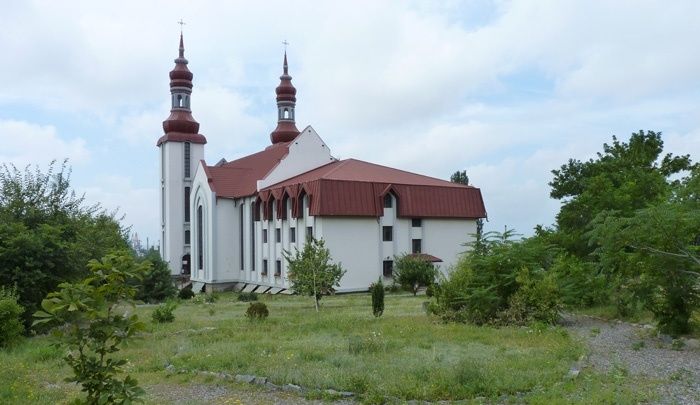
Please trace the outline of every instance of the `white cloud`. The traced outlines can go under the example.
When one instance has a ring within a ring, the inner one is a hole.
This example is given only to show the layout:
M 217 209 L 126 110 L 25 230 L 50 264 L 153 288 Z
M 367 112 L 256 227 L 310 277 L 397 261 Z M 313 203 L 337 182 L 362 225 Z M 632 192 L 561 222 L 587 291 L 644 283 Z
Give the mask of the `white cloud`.
M 80 138 L 64 139 L 58 135 L 55 127 L 49 125 L 43 126 L 22 121 L 10 120 L 0 120 L 0 143 L 3 147 L 0 151 L 0 162 L 11 163 L 17 166 L 23 166 L 31 164 L 45 165 L 54 160 L 61 161 L 66 158 L 70 160 L 71 164 L 83 164 L 90 158 L 90 153 L 86 146 L 86 141 Z

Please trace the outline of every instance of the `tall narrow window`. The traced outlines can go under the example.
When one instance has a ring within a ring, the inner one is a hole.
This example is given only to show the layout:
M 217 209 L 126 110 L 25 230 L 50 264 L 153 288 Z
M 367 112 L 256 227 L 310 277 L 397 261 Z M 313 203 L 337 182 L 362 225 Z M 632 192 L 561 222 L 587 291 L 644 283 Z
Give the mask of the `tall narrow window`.
M 382 235 L 383 233 L 382 240 L 385 241 L 393 241 L 393 227 L 391 226 L 383 226 L 382 229 Z
M 184 196 L 184 212 L 185 222 L 188 223 L 190 222 L 190 198 L 191 188 L 189 187 L 185 187 Z
M 263 238 L 263 243 L 267 243 L 268 241 L 268 231 L 267 229 L 263 229 L 263 233 L 262 240 Z
M 268 261 L 267 259 L 263 259 L 263 266 L 261 274 L 263 275 L 267 275 L 268 273 Z
M 250 244 L 251 266 L 251 271 L 255 271 L 256 269 L 255 231 L 255 220 L 254 222 L 256 207 L 256 205 L 253 201 L 250 206 L 250 219 L 251 217 L 250 226 Z
M 290 227 L 290 236 L 289 234 L 290 239 L 290 243 L 295 243 L 296 241 L 296 228 L 294 227 Z
M 306 238 L 309 239 L 313 238 L 313 228 L 310 226 L 306 228 Z
M 185 233 L 184 238 L 185 236 L 185 245 L 189 245 L 191 242 L 191 235 L 190 230 L 186 230 Z
M 240 270 L 244 270 L 244 208 L 242 203 L 239 208 L 239 252 Z
M 276 228 L 275 235 L 275 242 L 280 243 L 281 241 L 281 230 L 280 228 Z
M 383 260 L 383 276 L 386 277 L 392 277 L 393 273 L 393 261 L 389 260 L 385 260 L 384 262 Z
M 420 239 L 412 239 L 412 253 L 421 253 L 422 251 L 422 240 Z
M 198 265 L 198 269 L 203 269 L 203 228 L 202 230 L 203 224 L 203 213 L 202 206 L 197 207 L 197 245 Z
M 384 200 L 384 208 L 392 208 L 392 197 L 389 193 L 385 195 Z
M 191 174 L 191 150 L 190 146 L 191 146 L 189 142 L 184 143 L 184 176 L 185 178 L 189 178 Z
M 275 271 L 274 275 L 278 277 L 281 276 L 281 269 L 282 267 L 281 260 L 276 260 L 276 264 Z

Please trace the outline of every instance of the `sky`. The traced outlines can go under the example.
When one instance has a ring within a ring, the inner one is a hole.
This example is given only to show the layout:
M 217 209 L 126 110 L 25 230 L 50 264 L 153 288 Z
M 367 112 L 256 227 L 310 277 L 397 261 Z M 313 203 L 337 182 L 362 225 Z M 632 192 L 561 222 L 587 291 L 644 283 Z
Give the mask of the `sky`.
M 552 225 L 561 202 L 549 198 L 550 173 L 571 158 L 588 160 L 616 135 L 623 140 L 640 129 L 664 132 L 665 151 L 700 159 L 700 30 L 698 1 L 570 1 L 566 0 L 472 1 L 127 1 L 0 1 L 0 51 L 4 59 L 0 67 L 0 163 L 46 167 L 52 159 L 70 159 L 73 186 L 91 202 L 100 202 L 106 209 L 118 211 L 141 239 L 157 245 L 159 165 L 156 141 L 162 134 L 161 122 L 169 115 L 169 72 L 177 55 L 180 26 L 177 21 L 184 19 L 185 53 L 194 76 L 192 111 L 208 141 L 204 156 L 210 165 L 223 157 L 230 160 L 264 149 L 276 124 L 275 88 L 279 83 L 285 39 L 288 43 L 289 70 L 297 90 L 297 128 L 312 125 L 337 157 L 359 159 L 445 179 L 458 170 L 466 170 L 472 184 L 481 189 L 488 213 L 487 231 L 508 228 L 530 235 L 535 224 Z

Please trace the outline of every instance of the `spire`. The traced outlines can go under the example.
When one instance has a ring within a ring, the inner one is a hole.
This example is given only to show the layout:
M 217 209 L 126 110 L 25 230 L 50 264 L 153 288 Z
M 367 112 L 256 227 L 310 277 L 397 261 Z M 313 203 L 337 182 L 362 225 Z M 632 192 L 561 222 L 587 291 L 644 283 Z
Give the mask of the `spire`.
M 273 144 L 292 141 L 301 132 L 296 128 L 295 121 L 296 88 L 291 83 L 292 78 L 288 73 L 288 66 L 286 50 L 285 49 L 283 65 L 283 73 L 280 77 L 280 83 L 276 90 L 277 97 L 276 97 L 278 109 L 278 124 L 276 128 L 270 135 L 271 140 Z M 287 45 L 286 40 L 283 44 Z
M 199 129 L 199 124 L 192 116 L 190 106 L 190 101 L 193 85 L 192 83 L 193 75 L 187 67 L 188 61 L 184 55 L 184 44 L 183 35 L 181 31 L 180 36 L 178 58 L 174 59 L 175 67 L 169 72 L 171 99 L 171 114 L 163 123 L 163 128 L 165 135 L 159 139 L 158 145 L 168 140 L 177 141 L 199 143 L 206 143 L 206 138 L 198 133 Z

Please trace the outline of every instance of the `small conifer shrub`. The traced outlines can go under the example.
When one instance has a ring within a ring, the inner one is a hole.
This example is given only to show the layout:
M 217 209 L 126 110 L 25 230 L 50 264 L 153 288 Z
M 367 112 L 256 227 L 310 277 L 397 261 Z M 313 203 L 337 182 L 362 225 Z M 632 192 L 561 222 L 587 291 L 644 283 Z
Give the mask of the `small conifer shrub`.
M 178 294 L 178 297 L 183 300 L 188 300 L 194 297 L 194 293 L 191 286 L 189 286 L 180 290 Z
M 22 316 L 24 309 L 18 302 L 18 295 L 14 289 L 5 289 L 5 287 L 0 287 L 0 347 L 8 346 L 20 340 L 25 327 L 22 322 Z
M 267 307 L 264 303 L 260 302 L 251 302 L 248 307 L 245 314 L 246 317 L 251 320 L 263 320 L 269 316 L 269 311 Z
M 385 295 L 384 288 L 381 278 L 379 278 L 377 282 L 370 285 L 370 290 L 372 302 L 372 307 L 373 313 L 375 317 L 379 317 L 383 314 L 384 308 L 384 299 Z

